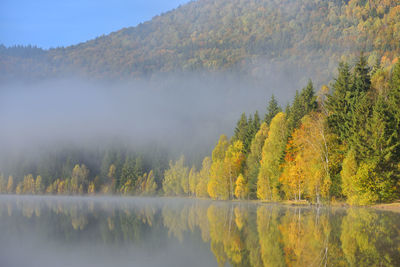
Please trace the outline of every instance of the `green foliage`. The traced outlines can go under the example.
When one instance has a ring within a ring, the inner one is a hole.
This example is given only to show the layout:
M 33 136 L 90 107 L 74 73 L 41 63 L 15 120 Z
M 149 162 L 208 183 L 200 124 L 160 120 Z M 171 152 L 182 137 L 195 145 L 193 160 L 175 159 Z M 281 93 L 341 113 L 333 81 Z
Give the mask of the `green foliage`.
M 390 61 L 400 53 L 399 34 L 399 23 L 400 19 L 399 2 L 395 0 L 343 1 L 304 0 L 300 1 L 242 0 L 220 0 L 218 1 L 193 1 L 170 12 L 165 13 L 135 27 L 129 27 L 78 45 L 47 50 L 30 47 L 0 47 L 0 57 L 2 78 L 25 77 L 40 78 L 52 75 L 58 76 L 73 71 L 83 75 L 105 78 L 135 77 L 154 73 L 184 70 L 216 70 L 237 68 L 244 65 L 249 74 L 257 70 L 265 58 L 272 62 L 279 71 L 289 69 L 288 73 L 301 71 L 306 79 L 312 72 L 318 83 L 329 80 L 328 75 L 333 72 L 334 63 L 342 59 L 352 60 L 359 51 L 364 50 L 374 64 L 381 55 L 385 55 L 383 62 Z
M 262 151 L 262 156 L 259 174 L 258 173 L 257 188 L 257 196 L 259 199 L 278 200 L 280 199 L 280 187 L 279 178 L 281 171 L 281 166 L 287 141 L 287 126 L 286 115 L 280 111 L 273 119 L 270 126 L 268 136 L 265 140 Z
M 267 112 L 265 115 L 264 122 L 269 126 L 272 120 L 276 115 L 277 114 L 282 111 L 282 109 L 278 104 L 277 100 L 276 100 L 274 95 L 272 95 L 267 107 Z
M 287 120 L 288 120 L 288 130 L 290 134 L 294 129 L 299 127 L 302 119 L 305 115 L 311 112 L 316 110 L 317 106 L 316 98 L 313 85 L 310 79 L 307 86 L 303 88 L 300 94 L 296 91 L 296 94 L 292 105 L 290 108 Z
M 170 196 L 177 195 L 181 195 L 188 192 L 184 190 L 187 190 L 186 186 L 188 183 L 188 168 L 184 166 L 184 158 L 182 155 L 179 160 L 177 160 L 174 164 L 171 160 L 170 164 L 170 168 L 165 171 L 164 176 L 164 180 L 162 186 L 165 194 Z
M 246 160 L 246 166 L 245 175 L 247 182 L 248 180 L 249 194 L 250 198 L 254 199 L 256 198 L 257 182 L 258 173 L 259 173 L 260 164 L 262 157 L 262 150 L 265 140 L 268 135 L 269 128 L 266 122 L 263 122 L 261 125 L 259 130 L 252 141 L 250 148 L 250 151 Z

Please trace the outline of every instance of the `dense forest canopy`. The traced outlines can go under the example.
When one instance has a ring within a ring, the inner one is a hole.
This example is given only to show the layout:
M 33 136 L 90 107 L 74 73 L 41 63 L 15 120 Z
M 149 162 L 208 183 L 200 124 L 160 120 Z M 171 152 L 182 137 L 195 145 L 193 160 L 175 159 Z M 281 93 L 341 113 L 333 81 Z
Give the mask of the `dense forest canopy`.
M 365 51 L 370 66 L 379 60 L 382 65 L 390 65 L 400 51 L 400 3 L 396 0 L 284 0 L 197 0 L 155 17 L 135 27 L 125 28 L 105 36 L 69 47 L 63 47 L 45 50 L 35 47 L 0 47 L 0 71 L 2 80 L 15 78 L 36 79 L 64 76 L 73 73 L 90 77 L 119 79 L 130 77 L 138 77 L 159 72 L 206 70 L 210 71 L 238 69 L 252 76 L 262 75 L 272 69 L 285 73 L 289 76 L 300 72 L 303 84 L 312 75 L 317 85 L 329 81 L 339 60 L 354 61 L 359 51 Z

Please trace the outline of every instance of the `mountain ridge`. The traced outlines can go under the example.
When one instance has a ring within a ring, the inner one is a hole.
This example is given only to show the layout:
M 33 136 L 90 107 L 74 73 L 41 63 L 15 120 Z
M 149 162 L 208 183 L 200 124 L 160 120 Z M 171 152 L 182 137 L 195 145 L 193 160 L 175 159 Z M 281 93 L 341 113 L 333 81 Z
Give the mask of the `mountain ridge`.
M 31 48 L 20 48 L 22 56 L 13 55 L 13 48 L 0 47 L 0 62 L 1 80 L 14 79 L 22 76 L 27 79 L 41 79 L 76 74 L 97 78 L 118 79 L 148 76 L 161 72 L 238 70 L 254 75 L 260 75 L 272 66 L 280 72 L 304 71 L 304 81 L 313 74 L 318 83 L 329 81 L 329 75 L 340 60 L 353 61 L 360 51 L 364 51 L 371 65 L 376 62 L 386 65 L 390 64 L 400 53 L 400 3 L 395 0 L 333 0 L 329 1 L 315 0 L 280 0 L 199 0 L 190 2 L 175 9 L 156 16 L 151 20 L 132 27 L 125 28 L 76 45 L 46 50 Z

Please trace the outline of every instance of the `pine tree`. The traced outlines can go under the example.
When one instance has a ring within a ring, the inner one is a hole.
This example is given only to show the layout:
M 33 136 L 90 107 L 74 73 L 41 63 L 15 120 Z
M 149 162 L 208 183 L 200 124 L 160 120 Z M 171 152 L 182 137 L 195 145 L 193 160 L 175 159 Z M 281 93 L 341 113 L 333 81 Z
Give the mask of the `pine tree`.
M 329 113 L 327 120 L 330 128 L 333 132 L 339 136 L 342 141 L 346 140 L 350 135 L 349 130 L 351 126 L 350 106 L 349 99 L 351 84 L 351 75 L 349 65 L 346 63 L 340 62 L 338 70 L 338 76 L 335 80 L 333 87 L 333 93 L 328 96 L 327 106 Z
M 276 114 L 282 111 L 282 109 L 278 104 L 277 100 L 276 100 L 274 95 L 272 95 L 267 108 L 267 112 L 265 115 L 264 122 L 266 122 L 268 127 L 274 117 L 276 116 Z
M 288 133 L 292 133 L 294 129 L 300 127 L 301 120 L 304 116 L 317 109 L 317 105 L 316 98 L 313 85 L 311 80 L 309 80 L 307 86 L 301 90 L 301 94 L 297 91 L 292 105 L 290 109 L 289 115 L 287 116 L 288 124 Z
M 137 171 L 135 167 L 136 165 L 136 161 L 133 157 L 129 156 L 127 156 L 124 164 L 122 168 L 121 176 L 120 180 L 120 184 L 121 186 L 125 185 L 129 180 L 130 184 L 135 184 L 137 177 Z
M 245 142 L 248 130 L 249 125 L 247 119 L 245 112 L 244 114 L 243 112 L 240 118 L 234 131 L 234 134 L 232 138 L 232 141 L 236 141 L 239 140 L 243 143 Z

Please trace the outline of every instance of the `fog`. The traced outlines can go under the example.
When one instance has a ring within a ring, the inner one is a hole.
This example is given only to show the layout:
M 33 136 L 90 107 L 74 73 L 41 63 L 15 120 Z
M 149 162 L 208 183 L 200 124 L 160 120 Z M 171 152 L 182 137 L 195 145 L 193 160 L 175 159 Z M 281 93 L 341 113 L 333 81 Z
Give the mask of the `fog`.
M 232 73 L 181 73 L 155 75 L 150 79 L 123 81 L 91 81 L 75 78 L 42 81 L 38 82 L 15 82 L 0 85 L 0 142 L 1 150 L 0 154 L 4 157 L 21 150 L 26 151 L 30 148 L 51 147 L 55 144 L 63 143 L 81 146 L 98 146 L 113 140 L 122 140 L 123 143 L 137 145 L 156 142 L 164 145 L 176 154 L 197 152 L 202 155 L 209 154 L 220 134 L 232 135 L 234 127 L 242 112 L 253 113 L 258 110 L 262 120 L 269 99 L 273 93 L 284 106 L 293 95 L 295 90 L 304 86 L 283 78 L 282 74 L 268 73 L 254 77 Z
M 169 235 L 162 225 L 161 210 L 171 210 L 181 212 L 182 205 L 194 204 L 180 200 L 165 200 L 133 198 L 117 198 L 105 197 L 101 198 L 65 197 L 0 196 L 0 229 L 2 233 L 0 237 L 0 265 L 9 267 L 26 266 L 38 267 L 55 266 L 63 267 L 72 266 L 146 266 L 150 267 L 163 266 L 218 266 L 208 245 L 197 239 L 183 241 Z M 140 220 L 144 213 L 152 218 L 154 230 L 145 223 Z M 122 227 L 118 224 L 120 215 L 123 218 L 120 223 L 124 223 Z M 116 222 L 115 228 L 111 228 L 110 221 Z M 140 228 L 140 232 L 135 231 Z

